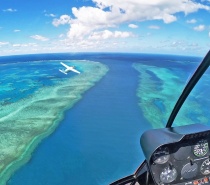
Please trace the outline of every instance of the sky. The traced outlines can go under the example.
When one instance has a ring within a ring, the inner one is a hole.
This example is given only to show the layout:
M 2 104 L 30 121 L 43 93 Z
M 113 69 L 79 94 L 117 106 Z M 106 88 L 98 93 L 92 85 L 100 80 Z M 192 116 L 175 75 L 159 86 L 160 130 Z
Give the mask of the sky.
M 26 0 L 1 0 L 0 5 L 0 56 L 39 53 L 81 52 L 103 52 L 144 53 L 172 54 L 185 55 L 201 56 L 205 55 L 210 48 L 210 0 L 38 0 L 34 1 Z

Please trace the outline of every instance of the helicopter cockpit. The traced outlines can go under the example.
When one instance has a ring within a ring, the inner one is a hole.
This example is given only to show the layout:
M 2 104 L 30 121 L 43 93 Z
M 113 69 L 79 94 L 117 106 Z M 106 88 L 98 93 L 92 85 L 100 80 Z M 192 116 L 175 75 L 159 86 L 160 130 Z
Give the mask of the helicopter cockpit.
M 140 143 L 145 159 L 133 175 L 131 175 L 111 183 L 111 185 L 151 185 L 155 184 L 162 185 L 195 185 L 210 184 L 210 126 L 203 124 L 198 124 L 200 123 L 178 126 L 172 127 L 173 122 L 186 99 L 194 87 L 207 70 L 210 64 L 210 51 L 209 51 L 185 87 L 174 108 L 170 116 L 165 128 L 162 128 L 149 130 L 143 133 L 140 139 Z
M 157 184 L 178 184 L 182 185 L 187 184 L 205 184 L 209 182 L 210 174 L 210 153 L 209 149 L 210 137 L 210 130 L 207 126 L 199 124 L 194 124 L 192 125 L 182 126 L 178 127 L 153 130 L 148 131 L 143 134 L 141 138 L 141 145 L 145 155 L 147 162 L 149 168 L 154 181 Z M 150 146 L 149 148 L 146 146 Z

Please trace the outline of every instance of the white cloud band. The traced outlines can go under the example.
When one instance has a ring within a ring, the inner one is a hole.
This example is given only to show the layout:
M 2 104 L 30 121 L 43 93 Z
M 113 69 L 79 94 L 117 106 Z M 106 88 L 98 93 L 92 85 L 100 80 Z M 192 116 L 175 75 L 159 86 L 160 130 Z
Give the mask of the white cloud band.
M 31 38 L 42 41 L 48 41 L 49 39 L 40 35 L 34 35 L 29 37 L 31 37 Z
M 70 24 L 70 29 L 67 35 L 70 39 L 80 39 L 88 36 L 95 31 L 100 31 L 100 30 L 118 26 L 120 24 L 133 21 L 138 22 L 150 20 L 161 20 L 165 23 L 169 23 L 173 22 L 177 20 L 176 13 L 182 12 L 187 15 L 187 14 L 195 12 L 199 10 L 199 9 L 210 10 L 209 6 L 201 4 L 191 0 L 151 0 L 153 1 L 145 0 L 97 0 L 91 0 L 95 3 L 95 7 L 85 7 L 85 6 L 78 8 L 75 7 L 71 9 L 74 19 L 67 15 L 63 15 L 58 19 L 54 19 L 53 24 L 55 26 Z M 134 25 L 130 25 L 130 27 L 135 27 Z

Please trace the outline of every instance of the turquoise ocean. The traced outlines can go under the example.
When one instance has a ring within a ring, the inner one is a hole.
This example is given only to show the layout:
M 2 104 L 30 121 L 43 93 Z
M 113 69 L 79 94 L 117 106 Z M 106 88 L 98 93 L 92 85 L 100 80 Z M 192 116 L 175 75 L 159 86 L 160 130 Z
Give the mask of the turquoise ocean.
M 11 185 L 106 185 L 120 178 L 134 173 L 144 159 L 139 142 L 141 134 L 148 129 L 164 127 L 168 117 L 185 84 L 202 59 L 198 57 L 177 56 L 169 55 L 133 54 L 111 53 L 65 53 L 61 54 L 44 54 L 0 57 L 1 82 L 0 99 L 2 115 L 0 121 L 0 138 L 7 135 L 7 131 L 14 127 L 11 143 L 8 139 L 5 145 L 0 143 L 0 161 L 1 159 L 1 151 L 10 152 L 3 148 L 14 144 L 20 135 L 23 139 L 19 145 L 18 151 L 22 157 L 21 161 L 10 167 L 5 184 Z M 188 124 L 195 122 L 201 122 L 208 124 L 205 110 L 200 110 L 201 103 L 205 102 L 200 93 L 195 93 L 189 100 L 189 104 L 194 106 L 194 115 L 188 107 L 184 108 L 183 113 L 175 124 L 177 125 Z M 64 75 L 58 71 L 61 61 L 74 66 L 81 71 L 81 75 L 71 73 Z M 37 135 L 41 136 L 27 154 L 22 155 L 26 147 L 25 141 L 27 140 L 29 145 L 34 142 L 33 137 L 37 137 Z M 23 122 L 19 123 L 20 116 L 24 123 L 24 134 L 20 128 Z M 17 157 L 6 159 L 9 165 L 12 160 L 18 160 Z M 45 124 L 57 122 L 53 127 Z M 27 124 L 32 124 L 29 129 Z M 35 134 L 34 128 L 38 129 Z M 34 126 L 35 122 L 38 126 Z

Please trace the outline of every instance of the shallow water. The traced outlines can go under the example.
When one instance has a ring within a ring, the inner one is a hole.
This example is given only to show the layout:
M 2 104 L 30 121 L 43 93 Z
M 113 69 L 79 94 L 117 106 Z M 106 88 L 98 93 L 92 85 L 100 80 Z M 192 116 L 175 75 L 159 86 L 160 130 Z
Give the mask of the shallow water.
M 59 65 L 59 61 L 47 61 L 43 62 L 37 62 L 10 64 L 1 66 L 5 67 L 6 65 L 9 70 L 8 73 L 2 74 L 1 75 L 4 85 L 7 85 L 9 80 L 11 89 L 5 88 L 1 88 L 1 94 L 7 95 L 6 100 L 1 98 L 0 129 L 0 159 L 2 162 L 0 166 L 0 171 L 1 179 L 0 183 L 4 184 L 10 174 L 30 157 L 31 152 L 40 140 L 50 134 L 54 129 L 63 116 L 63 112 L 74 105 L 77 101 L 81 99 L 83 93 L 97 82 L 108 70 L 106 66 L 98 63 L 85 61 L 77 61 L 76 64 L 82 69 L 86 71 L 79 75 L 70 75 L 68 77 L 63 77 L 57 72 L 51 70 L 57 69 Z M 22 81 L 20 86 L 19 84 L 20 79 L 21 80 L 25 81 L 25 85 Z M 28 88 L 30 92 L 24 93 L 26 88 Z M 67 63 L 71 64 L 75 62 L 64 61 Z M 97 74 L 91 73 L 97 69 Z M 36 75 L 32 72 L 36 71 Z M 22 73 L 16 76 L 20 72 Z
M 55 131 L 47 138 L 42 141 L 33 153 L 32 157 L 28 163 L 20 168 L 10 179 L 7 184 L 10 185 L 44 185 L 48 184 L 53 185 L 79 184 L 96 185 L 104 185 L 134 172 L 144 158 L 140 148 L 139 140 L 141 135 L 144 131 L 154 127 L 163 127 L 167 119 L 167 117 L 176 99 L 190 74 L 190 71 L 195 68 L 198 59 L 184 57 L 129 54 L 62 54 L 58 56 L 62 59 L 72 58 L 75 60 L 87 59 L 93 61 L 98 61 L 108 66 L 109 70 L 107 74 L 94 86 L 85 93 L 80 100 L 72 108 L 65 112 L 65 116 Z M 199 104 L 192 99 L 190 104 L 199 109 Z M 181 117 L 183 121 L 187 121 L 191 118 L 185 114 Z M 67 89 L 65 88 L 59 90 L 60 95 L 65 94 Z M 41 59 L 44 55 L 39 55 L 35 57 Z M 46 56 L 51 59 L 56 56 Z M 205 120 L 205 118 L 200 117 L 200 120 Z M 21 60 L 27 60 L 26 56 Z M 202 114 L 198 112 L 199 117 Z

